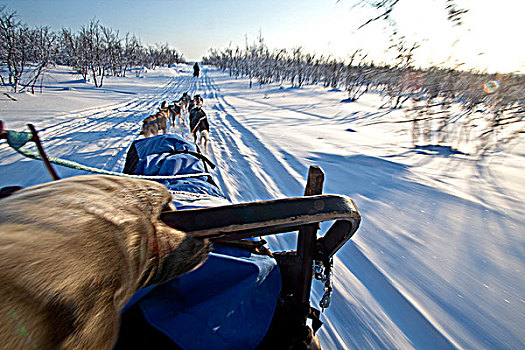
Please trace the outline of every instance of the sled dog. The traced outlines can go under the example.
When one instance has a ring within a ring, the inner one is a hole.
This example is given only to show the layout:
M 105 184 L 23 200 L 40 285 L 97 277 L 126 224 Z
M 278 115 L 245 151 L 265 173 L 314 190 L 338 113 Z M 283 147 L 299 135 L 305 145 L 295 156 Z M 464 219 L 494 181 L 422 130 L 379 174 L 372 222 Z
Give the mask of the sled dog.
M 188 114 L 190 110 L 189 106 L 192 99 L 191 98 L 187 92 L 184 92 L 182 96 L 179 100 L 173 102 L 180 105 L 181 110 L 181 114 Z
M 200 134 L 198 145 L 202 145 L 207 153 L 207 147 L 209 139 L 209 123 L 207 119 L 206 113 L 200 108 L 193 108 L 190 112 L 189 123 L 190 121 L 190 133 L 193 135 L 194 141 L 197 145 L 197 133 L 201 133 Z
M 201 96 L 201 95 L 198 94 L 194 96 L 194 98 L 190 101 L 189 108 L 190 112 L 195 108 L 202 108 L 203 106 L 203 100 Z
M 178 119 L 178 123 L 181 124 L 185 125 L 184 119 L 182 117 L 182 109 L 179 103 L 173 100 L 173 104 L 169 105 L 167 108 L 169 115 L 169 119 L 172 126 L 174 126 L 176 122 L 177 117 Z
M 161 129 L 165 135 L 166 133 L 167 125 L 167 121 L 169 113 L 164 111 L 160 111 L 155 114 L 150 116 L 143 120 L 142 128 L 140 134 L 146 137 L 157 136 Z

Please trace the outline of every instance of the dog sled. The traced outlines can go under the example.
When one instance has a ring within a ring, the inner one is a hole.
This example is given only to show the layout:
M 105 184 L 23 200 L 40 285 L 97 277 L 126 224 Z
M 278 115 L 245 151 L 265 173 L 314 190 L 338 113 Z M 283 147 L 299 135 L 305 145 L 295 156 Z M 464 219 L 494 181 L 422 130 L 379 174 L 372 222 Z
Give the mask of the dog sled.
M 213 179 L 210 170 L 215 165 L 195 145 L 175 135 L 166 134 L 134 141 L 128 151 L 122 176 L 152 179 L 165 185 L 171 192 L 175 209 L 162 212 L 161 217 L 163 222 L 194 237 L 211 240 L 214 247 L 205 263 L 195 270 L 175 279 L 137 291 L 122 311 L 122 322 L 116 349 L 140 348 L 195 349 L 316 349 L 320 347 L 315 334 L 322 324 L 319 310 L 309 302 L 313 280 L 318 279 L 325 290 L 319 305 L 322 310 L 329 307 L 332 290 L 333 257 L 358 229 L 361 218 L 352 200 L 344 195 L 322 195 L 324 173 L 318 166 L 310 166 L 304 196 L 266 201 L 232 204 L 227 200 Z M 4 130 L 0 123 L 0 137 L 21 153 L 44 162 L 54 180 L 60 178 L 51 163 L 67 165 L 64 161 L 46 155 L 35 128 L 30 125 L 30 134 Z M 269 251 L 262 237 L 297 231 L 297 249 L 283 252 Z M 328 221 L 334 222 L 322 237 L 318 237 L 319 223 Z M 32 140 L 38 148 L 32 152 L 22 146 Z

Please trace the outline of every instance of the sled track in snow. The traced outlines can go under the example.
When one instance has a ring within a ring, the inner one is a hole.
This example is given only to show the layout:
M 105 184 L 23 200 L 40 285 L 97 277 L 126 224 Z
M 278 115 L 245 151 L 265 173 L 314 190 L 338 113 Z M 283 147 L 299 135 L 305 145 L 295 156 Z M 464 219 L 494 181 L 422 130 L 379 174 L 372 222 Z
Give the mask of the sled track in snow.
M 412 343 L 416 349 L 454 349 L 459 347 L 451 340 L 428 319 L 410 299 L 394 286 L 388 277 L 383 274 L 373 262 L 369 260 L 356 245 L 352 244 L 347 247 L 344 257 L 339 258 L 342 264 L 349 267 L 351 272 L 369 291 L 383 309 L 390 317 L 394 323 Z
M 260 200 L 302 194 L 304 183 L 302 182 L 303 174 L 298 174 L 274 154 L 272 150 L 268 149 L 255 132 L 245 127 L 235 117 L 236 112 L 234 107 L 228 104 L 220 94 L 212 79 L 204 71 L 203 80 L 203 94 L 208 97 L 205 101 L 206 110 L 209 116 L 211 128 L 211 138 L 213 145 L 213 152 L 220 172 L 228 174 L 228 178 L 238 178 L 233 184 L 224 180 L 227 176 L 220 176 L 220 181 L 231 200 L 235 201 Z M 283 193 L 275 181 L 295 182 L 297 193 Z M 259 152 L 253 152 L 255 148 Z
M 238 112 L 235 107 L 227 102 L 212 78 L 204 68 L 201 78 L 195 79 L 188 74 L 171 78 L 166 84 L 150 94 L 113 105 L 73 112 L 69 119 L 41 127 L 37 125 L 45 147 L 49 154 L 107 170 L 119 171 L 122 167 L 127 149 L 138 136 L 141 121 L 155 110 L 163 100 L 171 101 L 186 92 L 192 96 L 198 93 L 204 97 L 204 106 L 211 125 L 211 138 L 207 153 L 217 166 L 215 178 L 231 201 L 247 201 L 300 195 L 303 191 L 306 172 L 300 174 L 283 154 L 284 150 L 274 149 L 257 132 L 246 127 L 236 116 Z M 356 246 L 350 245 L 344 256 L 336 258 L 336 265 L 344 265 L 363 288 L 367 290 L 389 319 L 413 346 L 424 348 L 456 348 L 455 344 L 451 341 L 400 291 L 392 283 Z M 321 332 L 332 340 L 334 348 L 349 347 L 354 335 L 347 333 L 346 326 L 328 321 Z M 332 309 L 341 305 L 341 312 L 346 312 L 348 317 L 354 314 L 347 309 L 348 300 L 343 300 L 349 294 L 342 290 L 346 286 L 336 273 L 334 284 L 335 291 Z M 19 161 L 21 156 L 6 146 L 0 146 L 0 157 L 13 163 Z M 268 108 L 283 109 L 316 117 L 322 117 L 306 112 L 237 97 L 245 102 L 253 102 Z M 275 248 L 286 249 L 293 237 L 284 237 L 280 239 L 269 239 Z M 188 126 L 170 126 L 171 130 L 184 137 L 189 134 Z M 42 166 L 38 162 L 31 161 L 16 165 L 30 170 Z M 378 339 L 376 343 L 386 348 L 401 344 L 395 341 L 389 342 Z M 68 172 L 59 166 L 58 173 L 71 175 L 79 173 L 73 170 Z M 95 133 L 97 141 L 86 146 L 87 141 L 92 141 Z M 399 314 L 407 315 L 405 319 L 397 319 Z M 281 187 L 279 183 L 287 183 L 286 188 Z M 348 323 L 355 322 L 349 318 Z
M 279 153 L 267 147 L 264 140 L 237 120 L 236 115 L 240 112 L 225 100 L 211 77 L 204 72 L 202 87 L 206 110 L 210 118 L 211 131 L 213 144 L 212 151 L 219 170 L 228 176 L 220 176 L 221 186 L 233 200 L 255 200 L 297 195 L 302 193 L 304 184 L 302 180 L 306 174 L 298 174 L 286 159 L 278 158 Z M 395 287 L 387 276 L 382 273 L 356 246 L 352 245 L 349 253 L 337 258 L 339 264 L 343 264 L 349 268 L 348 272 L 353 274 L 367 290 L 386 314 L 400 334 L 404 335 L 409 344 L 418 348 L 441 349 L 445 348 L 450 349 L 457 348 L 456 344 L 428 319 L 411 300 Z M 322 332 L 332 339 L 336 347 L 347 346 L 351 344 L 341 327 L 328 323 Z M 287 183 L 296 182 L 296 193 L 286 193 L 278 186 L 281 181 Z M 235 96 L 235 98 L 272 108 L 289 110 L 287 108 Z M 381 347 L 395 346 L 400 344 L 379 339 L 375 342 Z M 283 242 L 269 240 L 276 248 L 289 246 L 290 240 Z M 333 298 L 343 297 L 337 290 L 344 286 L 336 279 L 335 284 L 336 294 Z M 308 112 L 292 110 L 297 113 L 305 113 L 316 118 L 320 116 Z M 338 300 L 341 307 L 345 304 L 345 300 Z M 406 317 L 400 318 L 400 314 Z
M 54 156 L 76 161 L 86 165 L 108 170 L 119 171 L 123 164 L 127 148 L 138 136 L 143 119 L 156 111 L 163 100 L 170 102 L 181 96 L 183 92 L 195 93 L 197 86 L 196 80 L 188 75 L 181 75 L 173 77 L 155 91 L 146 95 L 108 106 L 91 108 L 73 112 L 67 115 L 67 119 L 53 124 L 41 125 L 35 125 L 37 129 L 48 154 Z M 17 162 L 21 156 L 5 145 L 1 145 L 0 150 L 0 158 L 10 161 Z M 16 164 L 16 166 L 27 167 L 28 173 L 38 168 L 38 162 L 33 161 L 30 163 Z M 57 167 L 59 174 L 70 176 L 79 172 L 68 168 Z M 85 146 L 86 141 L 92 141 L 96 133 L 96 143 L 90 142 L 89 148 Z

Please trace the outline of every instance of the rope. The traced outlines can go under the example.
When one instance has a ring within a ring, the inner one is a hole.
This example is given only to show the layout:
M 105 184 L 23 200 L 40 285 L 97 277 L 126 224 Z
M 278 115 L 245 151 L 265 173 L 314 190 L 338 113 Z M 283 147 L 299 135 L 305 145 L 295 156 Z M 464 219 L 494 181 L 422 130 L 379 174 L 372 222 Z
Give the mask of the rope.
M 75 162 L 55 157 L 49 156 L 49 161 L 54 164 L 88 172 L 108 175 L 139 179 L 150 180 L 171 180 L 191 177 L 210 176 L 212 175 L 207 172 L 166 176 L 157 176 L 137 175 L 127 174 L 91 167 Z M 25 132 L 8 131 L 7 136 L 7 141 L 10 146 L 19 153 L 29 158 L 37 160 L 43 160 L 38 152 L 22 147 L 27 141 L 31 140 L 32 136 L 31 133 Z

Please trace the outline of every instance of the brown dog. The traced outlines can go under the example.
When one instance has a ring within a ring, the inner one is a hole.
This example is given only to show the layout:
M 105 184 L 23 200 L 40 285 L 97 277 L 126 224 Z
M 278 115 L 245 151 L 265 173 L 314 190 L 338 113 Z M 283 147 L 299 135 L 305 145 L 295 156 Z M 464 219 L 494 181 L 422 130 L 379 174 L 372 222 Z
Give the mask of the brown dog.
M 135 291 L 148 285 L 165 281 L 195 268 L 204 261 L 209 251 L 208 242 L 192 239 L 181 232 L 170 228 L 159 220 L 159 213 L 171 199 L 169 191 L 163 186 L 155 182 L 97 175 L 88 175 L 61 180 L 20 190 L 0 201 L 0 347 L 7 349 L 111 349 L 116 339 L 119 327 L 120 311 Z
M 144 135 L 145 137 L 156 136 L 159 134 L 159 130 L 163 130 L 163 134 L 166 134 L 167 128 L 167 122 L 169 114 L 167 111 L 159 110 L 155 115 L 151 115 L 142 121 L 143 122 L 141 130 L 140 135 Z

